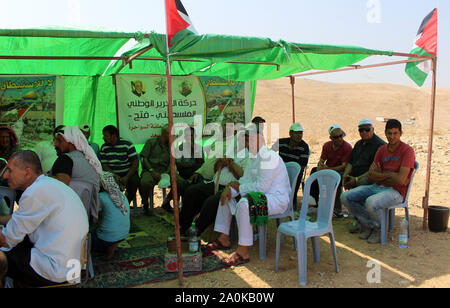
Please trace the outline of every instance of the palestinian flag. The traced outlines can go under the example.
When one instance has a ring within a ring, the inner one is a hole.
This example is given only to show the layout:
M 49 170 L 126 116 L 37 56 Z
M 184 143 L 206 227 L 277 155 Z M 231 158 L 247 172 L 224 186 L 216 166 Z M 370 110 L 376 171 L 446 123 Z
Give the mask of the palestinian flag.
M 417 34 L 417 38 L 412 51 L 411 50 L 411 54 L 428 55 L 430 56 L 437 55 L 438 9 L 433 9 L 425 18 L 420 26 L 419 30 Z M 431 69 L 429 60 L 425 61 L 419 62 L 411 62 L 406 64 L 405 72 L 418 86 L 422 86 L 426 79 L 428 74 Z
M 185 9 L 180 0 L 165 0 L 166 6 L 166 16 L 167 34 L 169 45 L 169 47 L 173 46 L 175 42 L 183 38 L 186 34 L 191 33 L 197 33 Z

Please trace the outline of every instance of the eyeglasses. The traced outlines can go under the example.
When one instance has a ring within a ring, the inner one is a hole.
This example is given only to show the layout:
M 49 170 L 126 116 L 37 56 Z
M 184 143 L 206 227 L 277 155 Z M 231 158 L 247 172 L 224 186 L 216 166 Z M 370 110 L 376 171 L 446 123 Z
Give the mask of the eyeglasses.
M 370 132 L 372 128 L 359 128 L 358 130 L 360 133 L 365 132 Z
M 339 134 L 341 135 L 331 136 L 331 138 L 335 140 L 341 138 L 343 138 L 343 134 Z

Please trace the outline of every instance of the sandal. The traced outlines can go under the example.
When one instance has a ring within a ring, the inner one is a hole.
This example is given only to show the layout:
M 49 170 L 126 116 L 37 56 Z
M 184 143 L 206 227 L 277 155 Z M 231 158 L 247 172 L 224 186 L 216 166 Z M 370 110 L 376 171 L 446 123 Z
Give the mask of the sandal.
M 222 263 L 223 264 L 227 266 L 237 266 L 245 264 L 249 262 L 250 260 L 250 258 L 245 259 L 239 254 L 236 251 L 226 258 L 221 261 Z
M 205 247 L 206 250 L 227 250 L 231 249 L 231 244 L 230 246 L 226 246 L 222 245 L 218 239 L 211 243 L 208 243 Z

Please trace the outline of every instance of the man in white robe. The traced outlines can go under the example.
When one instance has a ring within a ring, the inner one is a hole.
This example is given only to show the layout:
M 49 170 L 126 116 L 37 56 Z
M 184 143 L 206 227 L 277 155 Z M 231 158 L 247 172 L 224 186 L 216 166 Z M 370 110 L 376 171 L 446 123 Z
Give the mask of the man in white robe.
M 249 247 L 253 245 L 253 229 L 250 222 L 249 205 L 247 198 L 243 198 L 250 192 L 258 192 L 263 193 L 267 199 L 268 216 L 284 213 L 288 206 L 291 189 L 288 174 L 284 162 L 277 153 L 267 148 L 262 133 L 251 127 L 248 132 L 250 136 L 249 141 L 250 162 L 244 170 L 244 175 L 237 181 L 232 182 L 226 186 L 222 194 L 220 204 L 216 218 L 214 230 L 220 234 L 216 242 L 209 245 L 211 249 L 218 248 L 227 248 L 231 246 L 229 234 L 232 215 L 235 215 L 237 220 L 239 241 L 238 242 L 238 249 L 222 262 L 228 265 L 237 265 L 246 263 L 250 260 Z M 235 200 L 240 196 L 240 201 Z

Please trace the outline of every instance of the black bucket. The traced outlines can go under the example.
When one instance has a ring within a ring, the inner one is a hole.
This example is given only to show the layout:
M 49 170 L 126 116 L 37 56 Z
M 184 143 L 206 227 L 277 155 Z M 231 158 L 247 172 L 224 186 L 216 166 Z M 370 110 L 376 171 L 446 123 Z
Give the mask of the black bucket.
M 430 231 L 435 232 L 444 232 L 447 230 L 448 222 L 449 218 L 450 208 L 441 206 L 429 206 L 428 209 L 428 226 Z

